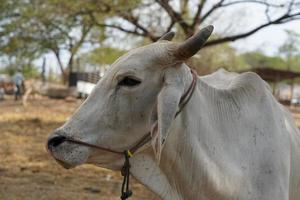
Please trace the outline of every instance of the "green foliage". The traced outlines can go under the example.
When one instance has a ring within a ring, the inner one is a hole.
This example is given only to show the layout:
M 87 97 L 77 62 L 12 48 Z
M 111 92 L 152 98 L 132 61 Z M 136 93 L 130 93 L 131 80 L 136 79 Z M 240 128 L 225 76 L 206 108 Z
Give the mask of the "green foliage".
M 282 70 L 287 70 L 287 66 L 286 62 L 282 57 L 278 56 L 270 56 L 264 55 L 262 52 L 256 51 L 252 52 L 248 52 L 241 55 L 248 67 L 253 68 L 270 68 Z M 300 56 L 296 56 L 295 59 L 295 60 L 291 65 L 289 69 L 293 71 L 300 71 Z
M 279 53 L 281 53 L 285 59 L 286 59 L 291 56 L 293 56 L 298 53 L 299 53 L 300 45 L 300 34 L 297 33 L 297 32 L 290 30 L 286 30 L 287 38 L 283 45 L 279 47 Z
M 6 66 L 0 69 L 0 71 L 1 74 L 8 74 L 12 76 L 15 72 L 15 69 L 13 67 L 9 66 Z
M 84 65 L 86 69 L 87 67 L 85 66 L 90 66 L 94 69 L 98 69 L 104 66 L 110 65 L 111 64 L 118 58 L 125 53 L 125 51 L 118 49 L 110 47 L 99 47 L 101 48 L 97 48 L 87 53 L 81 55 L 79 59 L 80 59 L 80 67 L 76 67 L 79 68 Z
M 299 48 L 300 42 L 300 35 L 292 31 L 287 30 L 286 32 L 288 37 L 287 38 L 287 39 L 283 44 L 278 50 L 279 54 L 278 56 L 268 56 L 261 52 L 260 51 L 248 52 L 242 55 L 243 58 L 249 67 L 254 68 L 272 68 L 276 69 L 285 70 L 300 71 L 300 52 Z
M 298 65 L 298 68 L 300 68 L 299 64 L 300 46 L 300 34 L 299 34 L 294 31 L 290 30 L 286 30 L 287 38 L 285 42 L 283 44 L 279 49 L 279 54 L 282 55 L 282 56 L 285 61 L 287 70 L 288 69 L 293 69 L 297 66 L 294 65 Z
M 209 47 L 201 50 L 198 55 L 193 58 L 191 63 L 188 63 L 193 67 L 197 69 L 199 73 L 203 73 L 205 74 L 215 70 L 219 68 L 224 68 L 228 70 L 235 71 L 240 71 L 246 68 L 247 66 L 244 61 L 242 57 L 237 54 L 236 50 L 227 43 L 216 46 Z
M 244 54 L 242 54 L 242 56 L 247 64 L 250 68 L 273 68 L 282 69 L 285 67 L 285 63 L 283 59 L 277 56 L 271 57 L 273 56 L 267 56 L 263 54 L 264 53 L 257 51 L 253 51 L 255 52 L 248 52 Z
M 23 74 L 25 78 L 36 78 L 40 76 L 40 72 L 38 70 L 36 66 L 32 65 L 24 65 L 23 68 Z
M 87 63 L 94 65 L 101 64 L 111 64 L 119 57 L 125 53 L 125 51 L 118 49 L 110 47 L 101 47 L 93 50 L 87 54 L 86 55 L 85 54 Z
M 0 72 L 3 73 L 8 74 L 12 76 L 16 71 L 17 69 L 21 69 L 22 73 L 26 79 L 31 78 L 35 78 L 39 76 L 40 76 L 40 72 L 39 72 L 37 67 L 34 64 L 30 63 L 20 63 L 16 62 L 18 63 L 11 63 L 3 68 Z

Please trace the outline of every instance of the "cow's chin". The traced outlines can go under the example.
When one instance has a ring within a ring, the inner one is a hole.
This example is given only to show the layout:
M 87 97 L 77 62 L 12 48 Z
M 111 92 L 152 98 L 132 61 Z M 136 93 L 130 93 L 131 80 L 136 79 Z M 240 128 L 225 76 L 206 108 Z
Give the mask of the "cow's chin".
M 63 147 L 65 148 L 59 148 L 51 151 L 49 150 L 51 154 L 58 164 L 59 164 L 66 169 L 74 168 L 75 167 L 84 164 L 87 160 L 89 156 L 89 149 L 86 147 L 81 147 L 69 148 Z
M 66 169 L 70 169 L 75 167 L 77 166 L 71 165 L 70 164 L 63 161 L 59 160 L 55 158 L 54 158 L 57 163 Z

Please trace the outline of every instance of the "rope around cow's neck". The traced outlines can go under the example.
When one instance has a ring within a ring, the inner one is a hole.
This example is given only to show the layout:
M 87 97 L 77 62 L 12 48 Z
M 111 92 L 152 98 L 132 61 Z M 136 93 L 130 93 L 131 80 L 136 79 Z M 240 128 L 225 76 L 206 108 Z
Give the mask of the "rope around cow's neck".
M 72 138 L 65 138 L 64 141 L 65 141 L 85 146 L 108 152 L 117 154 L 122 155 L 124 155 L 125 160 L 123 166 L 121 170 L 121 173 L 123 177 L 123 181 L 121 191 L 121 200 L 125 200 L 131 196 L 132 196 L 132 192 L 129 188 L 130 166 L 129 158 L 132 157 L 135 152 L 146 144 L 151 140 L 151 133 L 149 132 L 144 136 L 133 146 L 128 150 L 122 151 L 124 152 L 116 151 L 111 149 L 88 143 L 78 140 L 76 140 Z M 175 117 L 179 114 L 188 102 L 190 99 L 193 93 L 196 86 L 197 80 L 197 72 L 191 69 L 191 71 L 193 78 L 192 82 L 188 89 L 181 98 L 179 104 L 179 110 L 176 112 Z

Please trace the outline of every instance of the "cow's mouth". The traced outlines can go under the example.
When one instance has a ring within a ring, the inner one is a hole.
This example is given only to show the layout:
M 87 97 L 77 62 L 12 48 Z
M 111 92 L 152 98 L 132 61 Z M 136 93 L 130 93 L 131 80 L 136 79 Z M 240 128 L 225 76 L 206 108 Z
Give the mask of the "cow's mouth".
M 57 158 L 51 150 L 47 147 L 46 148 L 47 152 L 52 156 L 57 163 L 66 169 L 74 168 L 73 167 L 73 166 Z
M 55 155 L 55 153 L 52 148 L 49 144 L 49 141 L 46 145 L 46 149 L 48 153 L 52 156 L 57 163 L 66 169 L 74 168 L 76 166 L 74 166 L 70 164 L 65 161 L 62 160 Z M 65 141 L 63 140 L 58 144 L 61 144 Z M 56 146 L 58 145 L 53 145 Z

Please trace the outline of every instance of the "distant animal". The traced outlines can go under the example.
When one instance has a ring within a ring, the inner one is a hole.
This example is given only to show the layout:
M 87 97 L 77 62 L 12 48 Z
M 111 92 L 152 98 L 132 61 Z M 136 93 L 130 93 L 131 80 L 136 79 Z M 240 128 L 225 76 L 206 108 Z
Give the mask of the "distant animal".
M 40 81 L 36 79 L 31 79 L 26 81 L 25 82 L 25 86 L 26 90 L 22 98 L 22 104 L 25 108 L 28 104 L 28 100 L 33 99 L 38 99 L 40 95 L 41 95 L 43 90 L 45 90 L 45 88 L 46 86 Z
M 134 177 L 164 200 L 289 200 L 300 200 L 300 138 L 298 130 L 289 112 L 276 101 L 266 83 L 257 74 L 250 72 L 240 74 L 232 73 L 221 70 L 207 76 L 195 77 L 184 61 L 196 54 L 211 34 L 214 27 L 208 26 L 182 43 L 170 42 L 173 34 L 169 33 L 156 42 L 130 51 L 117 60 L 97 84 L 94 90 L 70 119 L 49 137 L 47 145 L 50 153 L 63 167 L 70 168 L 87 163 L 114 170 L 121 170 L 125 158 L 114 152 L 122 152 L 131 149 L 149 132 L 151 133 L 150 141 L 137 148 L 129 160 L 131 165 L 130 172 Z M 180 99 L 188 95 L 189 98 L 184 107 Z

